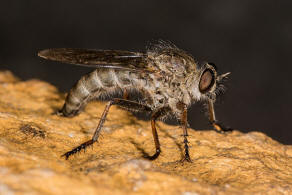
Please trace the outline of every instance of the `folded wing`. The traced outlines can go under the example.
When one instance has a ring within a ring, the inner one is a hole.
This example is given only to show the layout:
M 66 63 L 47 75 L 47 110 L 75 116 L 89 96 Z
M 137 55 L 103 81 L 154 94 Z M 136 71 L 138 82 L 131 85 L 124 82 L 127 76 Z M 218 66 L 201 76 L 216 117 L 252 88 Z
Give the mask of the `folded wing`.
M 146 54 L 137 52 L 124 51 L 118 50 L 101 50 L 85 49 L 63 48 L 57 48 L 53 49 L 48 49 L 40 51 L 37 55 L 45 59 L 71 64 L 90 67 L 101 68 L 105 68 L 126 69 L 136 71 L 147 71 L 147 61 L 146 63 L 147 58 Z

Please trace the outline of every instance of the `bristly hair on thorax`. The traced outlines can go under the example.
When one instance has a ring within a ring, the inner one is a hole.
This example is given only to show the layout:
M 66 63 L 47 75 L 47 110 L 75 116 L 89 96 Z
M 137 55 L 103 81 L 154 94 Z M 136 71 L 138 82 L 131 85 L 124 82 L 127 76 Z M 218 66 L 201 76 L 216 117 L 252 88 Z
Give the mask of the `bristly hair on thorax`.
M 181 52 L 181 49 L 180 49 L 174 44 L 170 41 L 166 40 L 158 39 L 159 40 L 155 40 L 149 41 L 147 45 L 146 46 L 146 50 L 152 52 L 150 51 L 155 52 L 156 52 L 160 53 L 161 51 L 170 50 L 180 50 Z
M 186 51 L 179 48 L 173 43 L 171 41 L 167 40 L 157 39 L 159 40 L 155 40 L 149 41 L 147 45 L 146 46 L 146 51 L 149 52 L 153 52 L 159 54 L 165 53 L 168 52 L 174 52 L 178 54 L 178 53 L 182 53 L 191 57 L 193 57 L 190 53 L 186 52 Z

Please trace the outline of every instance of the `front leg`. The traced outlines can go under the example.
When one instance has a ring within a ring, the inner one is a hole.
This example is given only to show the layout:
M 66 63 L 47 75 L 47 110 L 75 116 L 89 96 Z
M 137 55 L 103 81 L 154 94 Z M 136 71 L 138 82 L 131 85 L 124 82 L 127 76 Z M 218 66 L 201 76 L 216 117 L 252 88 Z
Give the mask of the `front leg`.
M 209 119 L 210 122 L 213 126 L 216 131 L 220 133 L 223 133 L 232 131 L 234 129 L 228 128 L 230 127 L 226 127 L 221 123 L 216 120 L 216 118 L 214 108 L 214 104 L 213 100 L 209 99 L 208 101 L 208 105 Z

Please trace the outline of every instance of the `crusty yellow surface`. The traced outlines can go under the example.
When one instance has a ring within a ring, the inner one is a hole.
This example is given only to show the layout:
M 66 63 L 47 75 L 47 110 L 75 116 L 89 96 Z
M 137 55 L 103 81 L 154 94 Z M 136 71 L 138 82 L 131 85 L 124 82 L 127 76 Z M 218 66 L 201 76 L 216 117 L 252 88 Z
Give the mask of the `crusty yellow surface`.
M 37 80 L 19 81 L 10 72 L 0 72 L 0 194 L 163 194 L 182 194 L 186 195 L 207 194 L 292 194 L 292 146 L 283 145 L 273 140 L 260 132 L 252 132 L 245 134 L 235 131 L 226 135 L 219 134 L 211 130 L 199 131 L 189 130 L 190 153 L 193 163 L 181 163 L 182 153 L 182 130 L 177 126 L 166 125 L 162 122 L 158 123 L 158 131 L 160 139 L 162 152 L 158 159 L 150 161 L 143 158 L 143 151 L 152 156 L 154 152 L 154 145 L 149 121 L 142 121 L 137 119 L 129 113 L 114 106 L 110 110 L 99 141 L 87 149 L 86 153 L 82 152 L 66 160 L 60 157 L 63 153 L 91 138 L 105 105 L 102 101 L 89 103 L 84 112 L 74 118 L 65 118 L 52 114 L 61 107 L 65 96 L 59 93 L 55 87 L 45 82 Z

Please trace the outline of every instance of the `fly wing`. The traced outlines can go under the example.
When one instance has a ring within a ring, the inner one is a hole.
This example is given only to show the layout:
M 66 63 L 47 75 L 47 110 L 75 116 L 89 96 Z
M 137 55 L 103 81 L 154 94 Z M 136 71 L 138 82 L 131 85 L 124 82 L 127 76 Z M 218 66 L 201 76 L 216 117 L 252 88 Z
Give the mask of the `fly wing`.
M 73 64 L 83 66 L 99 68 L 108 68 L 123 69 L 139 71 L 147 71 L 147 64 L 146 60 L 147 58 L 146 54 L 142 53 L 126 51 L 116 50 L 101 50 L 85 49 L 63 48 L 58 48 L 54 49 L 48 49 L 40 51 L 37 55 L 45 59 L 62 62 L 63 63 Z

